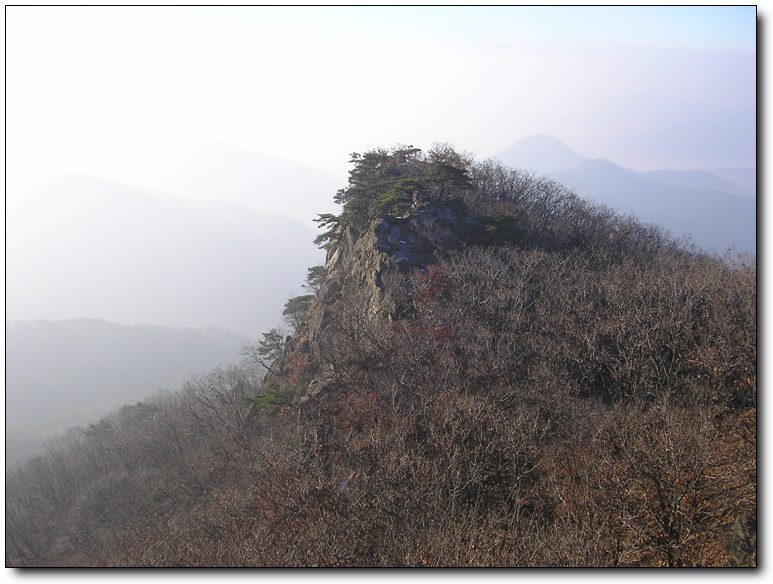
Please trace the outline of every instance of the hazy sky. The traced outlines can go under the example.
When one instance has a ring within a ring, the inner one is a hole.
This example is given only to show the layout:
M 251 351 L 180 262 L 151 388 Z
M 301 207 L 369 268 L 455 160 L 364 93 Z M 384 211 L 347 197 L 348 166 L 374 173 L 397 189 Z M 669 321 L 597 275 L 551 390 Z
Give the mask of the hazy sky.
M 118 178 L 182 132 L 192 130 L 259 152 L 290 158 L 345 177 L 349 152 L 407 142 L 425 147 L 442 140 L 486 158 L 528 134 L 552 132 L 557 121 L 596 112 L 620 97 L 636 94 L 700 102 L 723 108 L 756 107 L 756 16 L 755 7 L 404 7 L 276 8 L 254 7 L 209 8 L 197 7 L 7 7 L 6 12 L 7 180 L 27 180 L 67 170 Z

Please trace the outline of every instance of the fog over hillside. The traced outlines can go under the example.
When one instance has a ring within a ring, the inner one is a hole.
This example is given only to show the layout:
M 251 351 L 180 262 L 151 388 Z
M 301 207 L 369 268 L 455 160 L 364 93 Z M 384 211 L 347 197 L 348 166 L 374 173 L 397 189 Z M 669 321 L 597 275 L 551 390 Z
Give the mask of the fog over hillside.
M 179 389 L 121 409 L 59 439 L 53 448 L 6 474 L 6 565 L 14 567 L 555 567 L 755 567 L 757 563 L 757 259 L 723 258 L 693 251 L 654 228 L 590 203 L 551 180 L 488 160 L 479 162 L 442 144 L 427 148 L 380 148 L 352 157 L 351 181 L 336 194 L 342 212 L 322 219 L 327 229 L 317 239 L 327 250 L 327 262 L 308 273 L 308 293 L 288 301 L 285 333 L 273 330 L 246 348 L 243 362 L 197 376 Z M 122 397 L 140 385 L 137 368 L 152 368 L 175 357 L 165 340 L 133 326 L 114 343 L 109 324 L 77 321 L 65 335 L 49 332 L 62 349 L 56 373 L 29 411 L 38 418 L 44 409 L 87 406 L 58 387 L 61 380 L 115 382 Z M 600 168 L 619 189 L 632 173 L 607 160 L 586 160 L 577 167 Z M 97 346 L 74 343 L 82 326 Z M 28 356 L 45 340 L 26 337 Z
M 676 170 L 668 169 L 637 172 L 604 158 L 589 159 L 574 151 L 557 138 L 548 136 L 532 136 L 520 140 L 495 157 L 514 167 L 527 169 L 550 177 L 588 199 L 608 206 L 620 213 L 634 215 L 643 221 L 663 226 L 678 237 L 690 237 L 696 245 L 706 250 L 724 253 L 727 249 L 756 253 L 756 186 L 752 180 L 756 174 L 754 168 L 743 168 L 712 170 Z
M 660 183 L 697 189 L 719 191 L 743 197 L 755 199 L 756 195 L 756 170 L 752 168 L 737 168 L 739 169 L 714 169 L 710 172 L 701 170 L 655 170 L 641 173 L 640 176 Z M 751 183 L 747 180 L 744 174 L 751 174 Z M 731 179 L 722 178 L 727 175 Z
M 76 319 L 64 321 L 11 322 L 6 324 L 6 463 L 11 465 L 40 450 L 45 443 L 72 426 L 85 426 L 123 405 L 131 405 L 155 394 L 160 390 L 175 391 L 193 374 L 203 374 L 215 367 L 240 362 L 239 349 L 250 338 L 217 328 L 174 328 L 146 325 L 124 326 L 100 320 Z
M 31 186 L 9 189 L 7 200 L 6 303 L 6 387 L 7 459 L 10 464 L 38 450 L 46 441 L 71 426 L 92 423 L 115 408 L 147 397 L 159 389 L 176 390 L 192 373 L 202 373 L 218 365 L 238 362 L 240 346 L 279 324 L 286 299 L 301 292 L 308 267 L 319 264 L 325 256 L 313 244 L 315 230 L 295 219 L 228 200 L 205 200 L 167 194 L 88 175 L 67 174 Z M 289 183 L 296 175 L 285 170 Z
M 539 174 L 547 174 L 572 167 L 587 159 L 573 150 L 556 137 L 543 135 L 533 135 L 520 139 L 508 148 L 497 154 L 496 158 L 513 167 L 533 171 Z
M 603 159 L 597 159 L 584 162 L 574 168 L 553 173 L 551 177 L 573 189 L 579 194 L 600 203 L 605 204 L 622 213 L 631 214 L 644 221 L 661 225 L 677 236 L 690 236 L 698 246 L 706 250 L 722 253 L 734 247 L 738 252 L 756 252 L 756 200 L 713 190 L 706 190 L 652 181 Z
M 756 133 L 757 123 L 756 108 L 740 101 L 731 106 L 719 104 L 707 94 L 695 95 L 688 99 L 671 96 L 656 95 L 643 91 L 602 97 L 597 106 L 580 115 L 562 116 L 539 125 L 540 133 L 556 136 L 570 144 L 579 152 L 590 158 L 607 158 L 624 167 L 639 171 L 666 169 L 678 170 L 752 167 L 756 165 Z M 731 68 L 735 77 L 745 72 L 753 76 L 753 63 L 736 55 L 723 62 L 712 59 L 713 66 Z M 754 85 L 738 83 L 734 90 L 740 94 L 746 92 L 753 101 Z M 728 74 L 727 84 L 737 83 Z M 696 62 L 696 66 L 703 68 L 706 64 Z
M 205 200 L 233 201 L 265 213 L 275 213 L 291 217 L 310 226 L 317 213 L 335 211 L 330 195 L 342 186 L 333 176 L 286 159 L 264 154 L 253 153 L 245 149 L 198 133 L 188 132 L 182 134 L 123 176 L 126 183 L 158 191 Z
M 724 167 L 720 168 L 712 169 L 712 173 L 721 178 L 736 184 L 741 190 L 737 194 L 757 198 L 758 179 L 756 167 L 732 167 L 728 168 Z
M 701 246 L 753 248 L 756 186 L 756 7 L 428 7 L 304 7 L 8 6 L 6 13 L 6 322 L 23 321 L 33 330 L 50 330 L 30 323 L 47 320 L 58 330 L 57 343 L 22 343 L 20 334 L 7 332 L 8 358 L 27 365 L 55 363 L 64 352 L 71 356 L 83 384 L 111 388 L 99 382 L 113 356 L 85 362 L 93 347 L 80 338 L 86 329 L 70 325 L 77 319 L 108 321 L 111 337 L 129 343 L 137 325 L 183 328 L 217 327 L 253 340 L 280 323 L 287 298 L 301 294 L 308 268 L 324 263 L 325 254 L 314 245 L 316 214 L 341 212 L 332 199 L 347 183 L 353 154 L 410 143 L 428 150 L 437 142 L 483 160 L 499 154 L 507 165 L 562 176 L 579 193 L 679 231 L 691 231 Z M 58 396 L 49 403 L 67 403 L 71 390 L 46 376 L 35 378 Z M 8 394 L 31 395 L 26 376 L 9 377 Z M 175 335 L 169 339 L 196 364 L 207 362 Z M 134 372 L 116 364 L 128 396 L 136 385 Z M 147 387 L 168 384 L 161 372 Z
M 218 326 L 254 337 L 275 325 L 287 297 L 301 291 L 307 268 L 321 262 L 324 254 L 313 245 L 315 230 L 293 219 L 226 201 L 204 201 L 150 192 L 101 178 L 72 174 L 56 178 L 30 188 L 10 191 L 7 200 L 8 216 L 14 218 L 7 224 L 6 289 L 7 320 L 94 318 L 125 324 L 147 323 L 168 326 Z

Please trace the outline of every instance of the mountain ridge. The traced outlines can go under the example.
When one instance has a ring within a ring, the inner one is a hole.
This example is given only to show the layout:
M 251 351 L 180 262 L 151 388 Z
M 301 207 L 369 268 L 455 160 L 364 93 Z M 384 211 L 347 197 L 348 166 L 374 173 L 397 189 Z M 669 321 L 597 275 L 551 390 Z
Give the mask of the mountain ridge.
M 640 173 L 626 169 L 606 159 L 595 159 L 583 162 L 570 170 L 553 172 L 551 177 L 597 203 L 605 204 L 621 213 L 630 214 L 644 221 L 660 225 L 679 237 L 690 236 L 695 243 L 703 249 L 721 253 L 734 247 L 737 251 L 756 253 L 756 201 L 720 191 L 699 189 L 653 181 Z
M 184 196 L 208 200 L 231 200 L 249 207 L 291 217 L 313 227 L 311 209 L 324 211 L 329 204 L 327 194 L 337 187 L 336 178 L 322 171 L 310 168 L 291 160 L 266 154 L 258 154 L 238 146 L 200 134 L 188 133 L 177 138 L 124 176 L 124 180 L 129 184 Z
M 262 213 L 234 202 L 198 200 L 144 190 L 106 179 L 73 174 L 18 191 L 8 191 L 6 212 L 15 219 L 7 224 L 7 317 L 16 320 L 88 317 L 126 323 L 147 323 L 174 326 L 198 326 L 217 325 L 253 336 L 270 326 L 273 313 L 280 312 L 285 296 L 298 286 L 308 265 L 316 263 L 320 253 L 312 244 L 314 231 L 296 220 L 280 215 Z M 265 277 L 252 270 L 244 270 L 243 257 L 260 260 Z M 45 294 L 46 290 L 58 290 L 57 294 Z
M 353 154 L 349 185 L 334 196 L 342 211 L 319 216 L 326 264 L 309 268 L 305 294 L 288 299 L 283 314 L 291 330 L 273 329 L 244 350 L 245 362 L 188 380 L 179 392 L 126 407 L 67 437 L 57 448 L 8 475 L 6 560 L 9 565 L 216 566 L 756 566 L 756 266 L 753 258 L 720 257 L 691 249 L 658 229 L 590 203 L 554 181 L 490 161 L 477 162 L 441 144 L 425 152 L 410 145 Z
M 519 140 L 509 147 L 494 156 L 510 167 L 534 171 L 539 174 L 549 174 L 554 171 L 572 167 L 587 159 L 570 148 L 557 137 L 546 135 L 530 135 Z
M 738 184 L 707 171 L 692 171 L 658 170 L 643 172 L 628 169 L 606 158 L 588 158 L 577 156 L 571 160 L 566 158 L 566 145 L 556 138 L 537 137 L 542 147 L 538 162 L 542 173 L 575 190 L 580 195 L 594 202 L 607 205 L 618 212 L 631 214 L 643 221 L 661 225 L 678 237 L 691 237 L 695 243 L 704 249 L 721 253 L 731 248 L 744 252 L 756 253 L 756 205 L 752 197 L 756 195 L 748 184 Z M 527 150 L 533 136 L 518 142 L 505 152 L 511 152 L 507 160 L 513 166 L 529 168 L 529 156 L 518 156 L 519 148 Z

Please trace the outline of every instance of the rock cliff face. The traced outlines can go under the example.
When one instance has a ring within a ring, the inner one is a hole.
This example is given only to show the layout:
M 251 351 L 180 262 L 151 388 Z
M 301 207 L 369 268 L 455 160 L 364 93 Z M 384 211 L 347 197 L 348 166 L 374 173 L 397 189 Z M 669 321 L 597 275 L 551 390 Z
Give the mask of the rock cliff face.
M 381 212 L 366 228 L 359 232 L 353 227 L 345 227 L 337 244 L 332 245 L 325 265 L 326 276 L 316 301 L 309 312 L 309 338 L 312 348 L 325 329 L 325 306 L 334 301 L 339 293 L 355 294 L 367 304 L 369 316 L 391 319 L 395 317 L 396 304 L 384 279 L 391 273 L 412 270 L 424 271 L 446 252 L 458 249 L 467 244 L 473 235 L 485 228 L 475 219 L 462 211 L 436 201 L 426 202 L 417 201 L 404 217 Z
M 343 298 L 357 298 L 359 307 L 364 307 L 364 317 L 391 320 L 397 317 L 397 304 L 389 285 L 385 283 L 391 274 L 414 270 L 424 271 L 445 253 L 466 246 L 475 235 L 484 231 L 484 226 L 462 210 L 436 201 L 417 201 L 404 216 L 381 213 L 360 229 L 351 225 L 343 227 L 329 248 L 326 260 L 324 280 L 302 324 L 286 344 L 283 354 L 276 362 L 267 376 L 267 381 L 280 376 L 292 376 L 299 355 L 303 355 L 311 380 L 300 400 L 304 402 L 324 389 L 333 375 L 332 371 L 320 363 L 321 344 L 336 314 L 334 307 Z

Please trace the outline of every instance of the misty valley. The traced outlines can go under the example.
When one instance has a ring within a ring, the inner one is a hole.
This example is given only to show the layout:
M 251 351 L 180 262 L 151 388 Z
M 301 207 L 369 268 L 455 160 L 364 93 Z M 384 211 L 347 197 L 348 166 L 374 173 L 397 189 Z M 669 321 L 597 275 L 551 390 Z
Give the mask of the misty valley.
M 711 151 L 716 167 L 634 170 L 603 158 L 587 158 L 551 136 L 530 136 L 485 161 L 447 144 L 374 148 L 351 154 L 346 186 L 319 171 L 197 136 L 176 143 L 121 182 L 76 173 L 8 190 L 6 272 L 6 567 L 90 566 L 437 567 L 441 566 L 598 567 L 757 566 L 757 345 L 756 172 L 743 151 L 734 160 Z M 622 160 L 644 155 L 631 137 L 616 141 Z
M 5 560 L 13 575 L 35 575 L 27 568 L 186 567 L 454 567 L 565 568 L 757 567 L 757 206 L 764 208 L 764 181 L 758 176 L 758 72 L 764 69 L 764 5 L 520 6 L 154 6 L 18 6 L 5 6 Z

